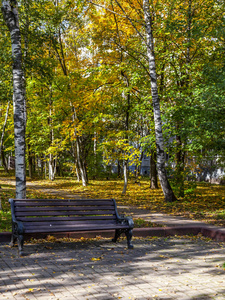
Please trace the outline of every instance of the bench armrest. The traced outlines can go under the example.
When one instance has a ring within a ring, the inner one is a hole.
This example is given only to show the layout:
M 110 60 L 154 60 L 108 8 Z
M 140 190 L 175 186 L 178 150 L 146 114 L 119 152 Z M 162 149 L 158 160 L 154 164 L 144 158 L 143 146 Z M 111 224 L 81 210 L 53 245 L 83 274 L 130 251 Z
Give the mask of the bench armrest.
M 134 225 L 133 218 L 129 216 L 128 216 L 126 217 L 125 218 L 125 219 L 128 224 L 130 228 L 134 228 Z
M 11 214 L 13 229 L 13 231 L 16 231 L 16 233 L 21 234 L 23 234 L 24 230 L 24 228 L 23 223 L 17 220 L 16 221 L 15 212 L 14 201 L 13 199 L 9 199 L 9 203 L 11 204 Z
M 115 210 L 117 221 L 122 224 L 127 224 L 129 227 L 130 228 L 132 229 L 134 227 L 134 223 L 132 217 L 128 216 L 126 216 L 123 214 L 119 215 L 117 209 L 117 207 L 115 199 L 112 199 L 114 203 Z
M 12 221 L 13 223 L 17 223 L 16 216 L 15 218 L 15 213 L 14 200 L 13 199 L 9 199 L 9 202 L 11 206 L 11 215 Z
M 119 217 L 118 220 L 119 223 L 128 225 L 129 227 L 129 228 L 133 229 L 134 227 L 134 223 L 132 217 L 128 216 L 124 217 L 126 216 L 123 215 Z

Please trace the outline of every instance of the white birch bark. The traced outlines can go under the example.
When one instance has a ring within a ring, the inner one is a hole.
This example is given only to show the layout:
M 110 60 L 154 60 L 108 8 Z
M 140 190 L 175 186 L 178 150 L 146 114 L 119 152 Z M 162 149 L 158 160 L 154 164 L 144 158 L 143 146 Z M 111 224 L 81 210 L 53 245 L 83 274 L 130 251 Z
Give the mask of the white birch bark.
M 80 171 L 82 181 L 82 185 L 85 186 L 87 186 L 87 180 L 86 171 L 83 165 L 80 153 L 80 138 L 77 136 L 76 138 L 77 160 Z
M 52 89 L 50 85 L 50 95 L 49 104 L 50 108 L 49 113 L 49 117 L 50 135 L 50 144 L 52 145 L 54 141 L 54 134 L 52 116 L 52 109 L 53 111 L 52 105 L 53 107 L 52 98 Z M 49 154 L 49 159 L 48 163 L 49 167 L 49 180 L 53 181 L 55 178 L 55 173 L 56 167 L 55 169 L 56 163 L 56 162 L 52 153 Z
M 2 0 L 2 10 L 5 21 L 10 32 L 11 40 L 12 51 L 13 65 L 13 97 L 14 119 L 15 152 L 15 165 L 16 187 L 16 198 L 26 198 L 26 177 L 25 154 L 25 86 L 24 82 L 25 80 L 22 65 L 21 37 L 19 25 L 19 20 L 17 4 L 17 0 L 7 0 L 9 1 Z
M 124 176 L 124 184 L 122 194 L 126 194 L 127 187 L 128 183 L 128 161 L 126 160 L 124 160 L 123 170 Z
M 53 156 L 50 152 L 49 157 L 49 162 L 48 160 L 49 168 L 49 180 L 53 181 L 55 177 L 54 170 L 54 161 Z
M 81 143 L 80 138 L 77 134 L 76 126 L 75 125 L 74 131 L 74 135 L 76 147 L 76 167 L 78 166 L 80 172 L 82 183 L 83 186 L 87 186 L 88 182 L 87 178 L 87 174 L 86 169 L 82 161 L 81 152 Z M 74 123 L 76 119 L 77 121 L 77 117 L 75 108 L 71 102 L 71 105 L 73 113 L 72 118 L 72 119 Z M 77 177 L 79 180 L 79 172 L 77 172 Z
M 94 132 L 94 146 L 93 144 L 94 148 L 93 146 L 94 156 L 94 179 L 97 175 L 97 134 L 98 133 Z
M 0 145 L 0 154 L 1 156 L 1 152 L 3 151 L 3 141 L 5 133 L 5 130 L 7 122 L 9 112 L 10 104 L 11 100 L 9 100 L 7 106 L 6 115 L 5 113 L 5 118 L 2 130 Z
M 158 93 L 157 79 L 155 58 L 154 49 L 154 44 L 152 30 L 152 24 L 151 20 L 149 0 L 143 0 L 143 9 L 145 22 L 147 41 L 147 53 L 149 65 L 149 69 L 151 82 L 151 91 L 153 108 L 155 128 L 156 141 L 157 151 L 157 167 L 159 179 L 165 197 L 165 201 L 170 202 L 175 201 L 176 199 L 168 180 L 165 167 L 165 161 L 164 144 L 162 132 L 162 125 L 160 107 L 160 103 Z
M 80 177 L 79 170 L 77 166 L 77 160 L 75 163 L 75 167 L 77 179 L 77 182 L 80 182 Z

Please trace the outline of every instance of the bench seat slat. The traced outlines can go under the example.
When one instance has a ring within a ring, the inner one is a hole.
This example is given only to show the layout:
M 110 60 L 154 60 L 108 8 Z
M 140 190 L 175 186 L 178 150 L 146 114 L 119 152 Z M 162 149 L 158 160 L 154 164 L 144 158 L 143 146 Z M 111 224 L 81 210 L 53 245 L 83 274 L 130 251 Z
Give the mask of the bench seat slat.
M 28 228 L 38 228 L 47 227 L 47 228 L 52 226 L 53 227 L 59 227 L 60 225 L 73 227 L 80 226 L 94 226 L 101 225 L 99 226 L 108 225 L 115 225 L 119 224 L 115 221 L 111 220 L 94 220 L 96 221 L 91 220 L 87 221 L 82 221 L 61 221 L 53 222 L 55 221 L 49 222 L 41 222 L 33 223 L 27 222 L 29 223 L 23 223 L 25 229 Z
M 101 226 L 102 225 L 98 225 L 94 224 L 93 226 L 89 226 L 85 225 L 81 226 L 66 226 L 60 227 L 62 226 L 40 227 L 30 228 L 26 228 L 24 232 L 27 233 L 33 233 L 37 232 L 40 233 L 45 232 L 43 233 L 60 232 L 79 231 L 87 231 L 102 230 L 119 229 L 123 228 L 125 229 L 130 227 L 127 225 L 122 225 L 124 226 L 118 225 L 112 225 L 112 226 L 108 224 L 108 225 L 105 224 Z
M 70 221 L 89 220 L 100 220 L 98 219 L 105 220 L 116 220 L 116 216 L 115 215 L 107 216 L 97 215 L 99 216 L 95 216 L 71 217 L 42 217 L 34 217 L 36 218 L 30 217 L 22 217 L 18 218 L 19 221 L 26 222 L 35 222 L 52 221 L 62 221 L 60 220 Z
M 15 213 L 17 216 L 18 212 L 29 212 L 46 211 L 87 211 L 100 210 L 98 211 L 105 210 L 114 210 L 114 207 L 112 206 L 84 206 L 86 207 L 78 206 L 64 206 L 66 207 L 59 206 L 60 207 L 56 206 L 52 207 L 16 207 L 15 209 Z
M 23 200 L 15 202 L 15 207 L 20 207 L 20 206 L 24 207 L 25 206 L 32 206 L 36 207 L 41 206 L 75 206 L 104 206 L 110 204 L 112 205 L 114 203 L 111 201 L 106 201 L 108 202 L 102 201 L 82 201 L 84 200 L 70 201 L 67 200 L 63 201 L 62 200 L 56 201 L 41 201 L 36 202 L 35 200 L 31 201 L 21 201 Z
M 16 217 L 27 216 L 60 216 L 75 215 L 79 215 L 77 216 L 84 215 L 113 215 L 114 213 L 114 211 L 77 211 L 52 211 L 50 212 L 47 211 L 43 212 L 18 212 L 16 215 Z
M 45 201 L 54 202 L 60 201 L 69 202 L 81 202 L 85 203 L 92 202 L 105 202 L 103 203 L 109 202 L 113 202 L 113 199 L 82 199 L 83 198 L 77 199 L 30 199 L 26 198 L 28 199 L 13 199 L 14 204 L 15 203 L 30 202 L 47 202 Z

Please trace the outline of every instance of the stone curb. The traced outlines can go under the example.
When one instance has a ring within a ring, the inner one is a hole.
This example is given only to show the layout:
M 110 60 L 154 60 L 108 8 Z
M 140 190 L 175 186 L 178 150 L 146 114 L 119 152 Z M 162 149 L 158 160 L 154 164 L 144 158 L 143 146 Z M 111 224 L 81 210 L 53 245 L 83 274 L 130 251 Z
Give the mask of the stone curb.
M 209 227 L 193 226 L 178 226 L 176 227 L 171 227 L 139 228 L 134 228 L 133 233 L 133 237 L 151 237 L 155 236 L 159 237 L 163 237 L 179 235 L 196 235 L 200 233 L 204 236 L 220 242 L 225 242 L 225 228 L 218 228 L 207 226 Z M 70 238 L 78 238 L 78 239 L 82 237 L 87 238 L 94 238 L 98 236 L 108 238 L 113 237 L 115 231 L 111 230 L 105 231 L 80 232 L 70 232 L 51 234 L 57 238 L 61 238 L 65 237 Z M 0 242 L 10 242 L 11 236 L 11 232 L 4 232 L 0 234 Z M 28 234 L 25 236 L 25 240 L 29 240 L 32 237 L 37 239 L 42 238 L 46 238 L 49 234 L 44 234 L 38 233 L 40 234 Z

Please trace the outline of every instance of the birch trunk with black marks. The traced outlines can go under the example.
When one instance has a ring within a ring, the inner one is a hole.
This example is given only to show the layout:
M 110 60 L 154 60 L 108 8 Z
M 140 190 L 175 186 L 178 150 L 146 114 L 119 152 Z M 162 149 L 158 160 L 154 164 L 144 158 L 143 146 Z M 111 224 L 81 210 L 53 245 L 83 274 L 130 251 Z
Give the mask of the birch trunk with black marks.
M 84 165 L 83 161 L 81 157 L 81 145 L 80 138 L 78 135 L 76 138 L 76 144 L 77 156 L 77 160 L 81 176 L 82 181 L 82 185 L 85 186 L 87 186 L 88 182 L 87 174 L 86 169 Z
M 124 194 L 125 196 L 126 192 L 128 183 L 128 160 L 124 160 L 123 163 L 123 170 L 124 180 L 124 184 L 122 194 Z
M 54 142 L 54 135 L 53 122 L 52 118 L 53 110 L 52 91 L 52 87 L 50 85 L 50 91 L 49 108 L 50 106 L 49 114 L 49 118 L 50 136 L 50 144 L 51 146 Z M 48 165 L 49 163 L 49 180 L 53 181 L 55 179 L 56 171 L 56 159 L 52 153 L 50 153 L 49 156 Z
M 26 198 L 26 176 L 25 153 L 25 111 L 25 79 L 24 72 L 22 66 L 21 36 L 19 25 L 19 17 L 18 12 L 17 1 L 15 0 L 6 1 L 2 0 L 2 10 L 5 22 L 10 32 L 11 40 L 12 51 L 13 65 L 13 96 L 14 118 L 14 126 L 15 148 L 15 164 L 16 186 L 16 198 Z
M 156 138 L 157 156 L 157 168 L 159 180 L 163 191 L 166 202 L 172 202 L 176 200 L 176 198 L 170 185 L 168 179 L 166 172 L 165 165 L 165 161 L 164 144 L 162 132 L 162 125 L 159 99 L 157 81 L 156 67 L 154 49 L 154 45 L 152 29 L 152 24 L 150 10 L 149 0 L 143 0 L 143 8 L 145 23 L 146 32 L 147 40 L 147 55 L 149 64 L 149 68 L 151 83 L 151 91 L 153 110 L 154 115 L 155 131 Z
M 3 151 L 3 142 L 5 134 L 5 130 L 7 122 L 9 111 L 11 99 L 8 102 L 6 111 L 5 118 L 2 130 L 0 145 L 0 154 L 2 159 L 2 163 L 5 171 L 8 172 L 8 168 L 6 162 L 5 164 L 5 159 Z
M 8 173 L 9 172 L 7 160 L 5 156 L 5 154 L 3 150 L 2 149 L 1 156 L 2 162 L 5 172 Z
M 74 157 L 76 157 L 75 165 L 77 170 L 77 178 L 79 181 L 81 176 L 82 184 L 83 186 L 87 186 L 88 182 L 87 171 L 84 162 L 82 158 L 81 141 L 81 137 L 77 134 L 76 125 L 74 128 L 74 134 L 75 144 L 76 150 L 75 148 L 76 154 L 76 156 L 74 152 Z M 72 103 L 70 103 L 72 108 L 73 116 L 72 114 L 72 119 L 74 123 L 77 119 L 77 117 L 75 108 Z
M 151 150 L 150 163 L 150 189 L 158 189 L 158 183 L 157 172 L 157 168 L 156 164 L 157 156 L 155 149 L 153 149 Z
M 127 142 L 128 144 L 128 135 L 127 133 L 129 129 L 129 125 L 130 109 L 130 92 L 126 93 L 128 94 L 124 93 L 122 95 L 125 100 L 126 101 L 127 101 L 126 113 L 125 120 L 125 129 L 126 133 L 125 135 L 125 139 Z M 127 187 L 128 183 L 128 174 L 129 164 L 128 159 L 124 159 L 123 164 L 123 168 L 124 184 L 122 194 L 126 194 Z M 125 74 L 122 72 L 123 77 L 124 75 L 125 84 L 126 82 L 126 87 L 129 87 L 129 81 Z

